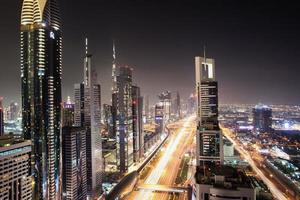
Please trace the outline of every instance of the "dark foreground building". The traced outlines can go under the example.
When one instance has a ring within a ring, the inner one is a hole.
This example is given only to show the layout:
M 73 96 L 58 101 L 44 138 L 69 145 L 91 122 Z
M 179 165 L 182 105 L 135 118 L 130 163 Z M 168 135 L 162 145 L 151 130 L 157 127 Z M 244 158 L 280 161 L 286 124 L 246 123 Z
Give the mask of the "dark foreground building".
M 83 127 L 64 127 L 63 130 L 62 144 L 63 176 L 63 199 L 68 200 L 85 200 L 87 197 L 87 180 L 86 157 L 86 129 Z

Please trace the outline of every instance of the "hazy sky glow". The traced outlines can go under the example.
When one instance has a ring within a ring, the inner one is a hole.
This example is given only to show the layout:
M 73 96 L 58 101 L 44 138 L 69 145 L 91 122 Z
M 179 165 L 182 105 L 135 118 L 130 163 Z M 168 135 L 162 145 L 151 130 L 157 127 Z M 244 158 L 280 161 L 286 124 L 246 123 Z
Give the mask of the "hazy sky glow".
M 116 40 L 119 64 L 133 66 L 135 81 L 141 88 L 143 94 L 148 94 L 154 97 L 160 92 L 166 89 L 173 91 L 178 90 L 184 99 L 194 88 L 194 56 L 202 54 L 202 45 L 207 45 L 207 56 L 216 58 L 216 68 L 220 94 L 220 103 L 257 103 L 258 101 L 266 103 L 300 104 L 299 79 L 300 70 L 299 66 L 300 60 L 300 22 L 300 7 L 291 3 L 287 6 L 285 1 L 222 1 L 210 0 L 203 4 L 198 1 L 186 0 L 179 1 L 173 0 L 158 1 L 134 0 L 61 0 L 60 4 L 63 22 L 63 96 L 73 95 L 73 84 L 81 81 L 83 70 L 84 37 L 88 35 L 94 64 L 98 68 L 99 79 L 102 86 L 103 102 L 109 102 L 110 98 L 111 72 L 111 42 L 113 38 Z M 0 96 L 6 97 L 6 103 L 12 100 L 20 101 L 19 31 L 21 0 L 1 0 L 0 25 Z

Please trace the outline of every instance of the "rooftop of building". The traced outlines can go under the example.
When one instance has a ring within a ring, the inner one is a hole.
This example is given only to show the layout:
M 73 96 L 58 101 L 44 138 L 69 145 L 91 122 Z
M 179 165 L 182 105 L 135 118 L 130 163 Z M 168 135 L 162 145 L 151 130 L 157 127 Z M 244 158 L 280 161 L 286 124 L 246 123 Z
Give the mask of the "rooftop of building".
M 205 184 L 212 185 L 217 188 L 222 188 L 226 189 L 235 190 L 238 188 L 252 188 L 251 180 L 249 179 L 243 170 L 235 168 L 231 166 L 223 165 L 213 165 L 209 166 L 207 165 L 204 167 L 197 167 L 196 178 L 196 182 L 199 184 Z
M 0 136 L 0 147 L 5 147 L 10 146 L 14 144 L 21 143 L 19 142 L 24 142 L 24 140 L 22 139 L 16 139 L 11 135 L 3 135 L 5 136 Z
M 268 110 L 272 109 L 270 107 L 264 104 L 260 103 L 258 104 L 254 107 L 254 108 L 258 110 L 263 109 Z

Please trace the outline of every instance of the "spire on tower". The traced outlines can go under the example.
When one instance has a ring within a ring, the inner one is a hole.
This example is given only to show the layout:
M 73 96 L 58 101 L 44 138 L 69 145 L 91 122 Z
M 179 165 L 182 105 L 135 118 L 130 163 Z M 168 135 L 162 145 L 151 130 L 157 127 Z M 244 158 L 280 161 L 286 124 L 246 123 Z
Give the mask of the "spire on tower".
M 85 44 L 86 56 L 88 53 L 88 38 L 85 38 Z
M 113 39 L 113 62 L 115 63 L 116 58 L 116 54 L 115 43 Z
M 204 44 L 203 48 L 204 52 L 204 62 L 206 62 L 206 46 Z

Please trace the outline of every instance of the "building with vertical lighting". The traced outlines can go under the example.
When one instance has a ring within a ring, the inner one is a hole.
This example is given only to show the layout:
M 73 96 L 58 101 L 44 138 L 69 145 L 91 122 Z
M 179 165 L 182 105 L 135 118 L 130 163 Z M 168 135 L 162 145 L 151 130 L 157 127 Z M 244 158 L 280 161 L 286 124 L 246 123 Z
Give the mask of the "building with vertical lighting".
M 113 121 L 112 110 L 112 106 L 107 104 L 104 104 L 103 107 L 103 123 L 105 131 L 107 131 L 108 138 L 116 138 L 114 137 L 113 126 Z
M 223 158 L 222 154 L 222 134 L 219 127 L 218 116 L 218 85 L 215 79 L 215 64 L 214 59 L 211 59 L 203 57 L 195 57 L 196 73 L 196 81 L 197 105 L 198 121 L 197 144 L 197 165 L 203 165 L 206 161 L 211 162 L 218 162 L 222 163 Z
M 99 197 L 101 192 L 102 160 L 101 121 L 101 88 L 99 83 L 98 85 L 97 74 L 95 69 L 92 64 L 92 55 L 88 51 L 88 41 L 86 38 L 86 49 L 84 61 L 84 125 L 86 129 L 86 149 L 87 171 L 87 189 L 88 197 L 95 198 Z
M 4 112 L 3 101 L 3 97 L 0 97 L 0 136 L 3 136 L 4 134 Z
M 144 150 L 144 144 L 143 125 L 142 115 L 143 109 L 143 98 L 140 93 L 140 88 L 137 86 L 132 86 L 132 121 L 133 129 L 132 127 L 133 133 L 133 144 L 134 158 L 134 162 L 139 162 L 140 159 L 144 153 L 143 148 Z
M 74 126 L 79 127 L 85 126 L 84 125 L 84 84 L 82 83 L 78 84 L 75 84 L 74 87 Z
M 32 144 L 30 140 L 22 141 L 24 140 L 16 140 L 9 136 L 0 136 L 0 199 L 27 200 L 33 199 L 32 194 L 32 190 L 33 178 L 31 172 L 31 168 L 30 161 L 32 150 Z
M 257 104 L 253 109 L 253 126 L 254 132 L 259 133 L 266 133 L 264 132 L 270 133 L 272 130 L 272 109 L 267 106 L 262 104 Z
M 181 116 L 181 104 L 180 95 L 178 91 L 173 95 L 172 96 L 172 114 L 174 118 L 175 116 L 175 119 L 179 119 Z
M 62 42 L 61 25 L 58 5 L 57 0 L 23 0 L 20 31 L 21 39 L 21 80 L 22 102 L 22 118 L 24 138 L 32 141 L 32 152 L 31 156 L 32 172 L 34 179 L 34 190 L 33 199 L 60 199 L 61 193 L 61 149 L 60 145 L 61 131 L 61 86 L 62 64 Z
M 223 154 L 222 133 L 219 127 L 218 116 L 218 85 L 215 78 L 215 64 L 214 59 L 207 58 L 205 57 L 196 57 L 195 60 L 196 86 L 197 108 L 197 121 L 198 121 L 196 137 L 196 161 L 197 169 L 196 173 L 197 189 L 197 199 L 203 199 L 201 195 L 203 195 L 203 186 L 200 187 L 201 183 L 201 180 L 206 178 L 207 172 L 220 166 L 223 162 L 224 157 Z
M 74 106 L 75 106 L 73 102 L 72 103 L 69 96 L 67 101 L 63 103 L 62 114 L 62 127 L 71 126 L 75 125 L 74 124 Z
M 119 73 L 117 77 L 117 87 L 116 92 L 112 94 L 113 100 L 112 98 L 113 108 L 113 116 L 116 135 L 117 145 L 117 161 L 118 169 L 122 172 L 126 172 L 131 165 L 132 165 L 134 160 L 133 157 L 134 150 L 133 149 L 132 111 L 132 68 L 126 66 L 126 67 L 119 67 Z
M 18 118 L 19 112 L 19 106 L 17 102 L 11 102 L 9 106 L 8 113 L 9 111 L 8 116 L 8 120 L 14 121 Z
M 154 116 L 155 124 L 155 133 L 157 134 L 161 134 L 164 130 L 165 121 L 164 114 L 164 106 L 162 102 L 160 102 L 155 105 L 155 109 L 154 113 L 155 112 Z
M 171 112 L 172 100 L 172 96 L 170 91 L 165 91 L 158 95 L 158 97 L 160 101 L 163 105 L 164 111 L 164 118 L 166 122 L 170 120 L 171 116 Z
M 87 181 L 86 158 L 86 131 L 84 127 L 64 127 L 62 133 L 63 131 L 62 142 L 62 154 L 63 166 L 62 170 L 63 178 L 63 193 L 62 197 L 66 200 L 87 200 Z

